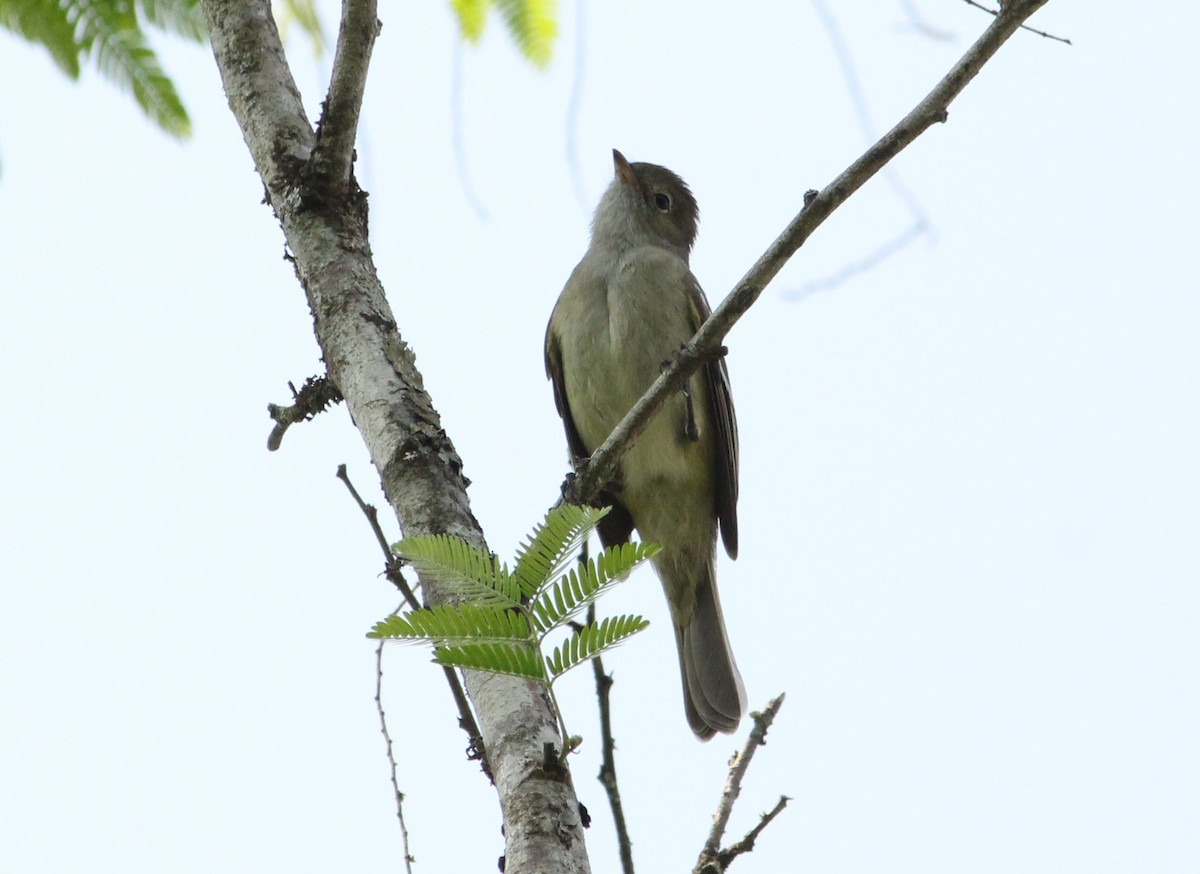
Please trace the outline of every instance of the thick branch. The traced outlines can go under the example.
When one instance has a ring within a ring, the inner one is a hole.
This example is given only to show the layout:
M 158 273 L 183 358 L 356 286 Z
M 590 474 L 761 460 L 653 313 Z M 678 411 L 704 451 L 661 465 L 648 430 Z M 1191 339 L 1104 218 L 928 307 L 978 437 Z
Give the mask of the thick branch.
M 676 358 L 670 367 L 660 376 L 579 471 L 575 483 L 576 498 L 585 502 L 596 496 L 602 486 L 613 479 L 620 458 L 669 396 L 678 391 L 707 358 L 719 354 L 724 337 L 805 241 L 835 209 L 929 127 L 946 120 L 948 107 L 1006 40 L 1048 0 L 1009 0 L 986 30 L 935 88 L 904 118 L 822 191 L 806 199 L 803 209 L 757 261 Z
M 461 462 L 424 387 L 413 354 L 400 335 L 371 258 L 367 229 L 366 197 L 352 183 L 333 193 L 313 187 L 310 160 L 316 142 L 286 62 L 268 0 L 202 0 L 214 53 L 228 99 L 283 230 L 311 310 L 323 358 L 380 475 L 384 491 L 405 534 L 449 533 L 485 548 L 484 538 L 470 509 Z M 554 715 L 539 685 L 497 675 L 467 672 L 466 679 L 503 809 L 508 873 L 588 871 L 578 803 L 568 774 L 547 774 L 542 767 L 544 744 L 560 742 Z M 446 594 L 422 580 L 427 602 L 444 602 Z
M 332 196 L 345 191 L 350 179 L 358 124 L 372 49 L 380 27 L 375 0 L 345 0 L 334 59 L 331 80 L 317 130 L 317 140 L 310 164 L 312 185 Z
M 301 97 L 289 70 L 268 2 L 222 3 L 209 0 L 203 4 L 211 41 L 231 109 L 238 121 L 257 169 L 269 192 L 283 188 L 312 154 L 313 134 L 302 104 Z

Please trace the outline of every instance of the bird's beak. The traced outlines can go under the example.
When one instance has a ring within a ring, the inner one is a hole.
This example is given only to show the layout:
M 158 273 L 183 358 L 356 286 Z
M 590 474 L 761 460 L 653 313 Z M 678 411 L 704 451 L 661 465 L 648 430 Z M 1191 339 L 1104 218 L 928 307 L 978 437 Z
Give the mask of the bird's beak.
M 638 189 L 641 187 L 630 164 L 619 150 L 613 149 L 614 168 L 616 177 L 626 184 Z

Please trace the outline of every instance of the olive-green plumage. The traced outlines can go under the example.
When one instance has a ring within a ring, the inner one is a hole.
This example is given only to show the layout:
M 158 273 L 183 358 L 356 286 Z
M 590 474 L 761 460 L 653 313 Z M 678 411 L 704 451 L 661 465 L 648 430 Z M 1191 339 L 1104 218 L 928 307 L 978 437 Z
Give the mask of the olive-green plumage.
M 709 306 L 687 263 L 699 219 L 696 202 L 683 180 L 666 168 L 644 163 L 630 164 L 614 149 L 615 178 L 599 202 L 593 221 L 590 246 L 564 287 L 546 329 L 546 365 L 573 458 L 585 458 L 597 448 L 709 314 Z M 718 524 L 727 553 L 736 558 L 737 433 L 726 365 L 721 358 L 705 365 L 691 378 L 687 392 L 672 396 L 621 460 L 618 476 L 601 497 L 614 508 L 599 529 L 605 546 L 625 541 L 635 526 L 643 540 L 659 544 L 663 549 L 652 561 L 670 604 L 679 652 L 686 715 L 694 732 L 703 739 L 735 730 L 745 709 L 745 692 L 727 639 L 716 586 L 714 563 Z

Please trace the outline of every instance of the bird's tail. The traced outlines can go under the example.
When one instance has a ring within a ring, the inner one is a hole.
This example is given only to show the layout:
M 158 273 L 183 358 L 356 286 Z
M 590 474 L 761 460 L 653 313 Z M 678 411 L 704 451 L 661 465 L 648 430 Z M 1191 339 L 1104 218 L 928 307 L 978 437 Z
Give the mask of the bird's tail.
M 714 569 L 710 561 L 702 572 L 695 593 L 695 604 L 690 621 L 682 625 L 676 623 L 675 628 L 681 670 L 685 711 L 690 727 L 700 739 L 707 740 L 717 732 L 730 733 L 735 731 L 746 708 L 746 693 L 728 641 L 715 582 Z

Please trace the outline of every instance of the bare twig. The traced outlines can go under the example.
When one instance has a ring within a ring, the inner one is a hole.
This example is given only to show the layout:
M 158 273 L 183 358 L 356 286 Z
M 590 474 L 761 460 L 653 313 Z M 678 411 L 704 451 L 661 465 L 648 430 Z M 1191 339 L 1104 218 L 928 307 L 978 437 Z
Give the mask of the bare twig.
M 422 605 L 411 587 L 402 575 L 400 561 L 392 551 L 378 521 L 377 509 L 363 500 L 349 479 L 345 463 L 337 467 L 337 477 L 343 481 L 355 501 L 366 517 L 378 543 L 385 556 L 385 575 L 400 592 L 411 609 L 415 610 L 422 609 Z M 449 667 L 444 667 L 443 671 L 459 713 L 459 725 L 469 737 L 468 758 L 479 760 L 484 771 L 491 780 L 492 775 L 486 756 L 481 734 L 457 674 Z M 388 742 L 390 760 L 390 738 Z
M 744 848 L 733 852 L 738 845 L 721 851 L 719 847 L 744 778 L 754 754 L 759 746 L 765 745 L 766 733 L 782 706 L 785 696 L 781 694 L 770 701 L 762 713 L 751 713 L 754 726 L 742 750 L 732 758 L 729 772 L 708 838 L 693 870 L 695 874 L 706 874 L 710 872 L 723 872 L 729 861 L 737 855 L 752 848 L 754 840 L 762 830 L 786 805 L 786 798 L 782 798 L 774 810 L 761 821 L 758 826 L 739 842 Z
M 613 681 L 611 675 L 605 673 L 601 658 L 597 655 L 592 662 L 597 691 L 602 738 L 602 762 L 597 778 L 606 791 L 615 826 L 623 874 L 634 874 L 631 843 L 621 801 L 615 766 L 615 742 L 612 731 L 611 719 L 610 692 Z M 588 605 L 587 624 L 594 625 L 596 620 L 595 604 Z
M 354 158 L 354 146 L 372 49 L 380 28 L 375 0 L 344 0 L 330 83 L 317 129 L 312 158 L 308 168 L 312 186 L 327 197 L 338 197 L 347 190 Z
M 1068 45 L 1073 45 L 1070 39 L 1059 37 L 1040 30 L 1035 29 L 1022 24 L 1020 28 L 1039 36 L 1064 43 Z M 992 10 L 973 0 L 963 0 L 969 5 L 995 16 L 1000 14 L 998 11 Z M 1004 0 L 999 0 L 1001 6 L 1004 7 Z
M 389 763 L 390 777 L 393 788 L 397 814 L 402 836 L 403 855 L 406 871 L 411 874 L 414 858 L 410 851 L 409 838 L 403 812 L 404 795 L 398 786 L 397 773 L 397 766 L 393 751 L 393 744 L 382 703 L 382 658 L 384 641 L 381 639 L 376 649 L 376 673 L 375 702 L 383 736 L 385 740 L 386 755 Z
M 725 849 L 718 854 L 719 871 L 723 872 L 727 870 L 731 862 L 739 855 L 752 851 L 758 836 L 783 810 L 791 800 L 788 796 L 781 796 L 774 807 L 766 813 L 760 815 L 760 820 L 742 839 Z
M 377 509 L 372 505 L 365 502 L 349 479 L 346 464 L 338 464 L 336 475 L 343 482 L 355 502 L 368 521 L 377 542 L 385 556 L 386 574 L 389 580 L 401 593 L 409 607 L 415 611 L 423 607 L 412 588 L 404 578 L 386 537 L 383 533 L 379 523 Z
M 1009 0 L 985 31 L 934 89 L 905 117 L 817 195 L 807 200 L 802 210 L 756 262 L 732 291 L 585 464 L 581 465 L 569 490 L 583 504 L 595 497 L 603 485 L 613 479 L 619 459 L 670 395 L 679 390 L 704 361 L 719 353 L 722 340 L 792 256 L 834 210 L 928 128 L 947 119 L 949 105 L 1012 34 L 1048 0 Z

